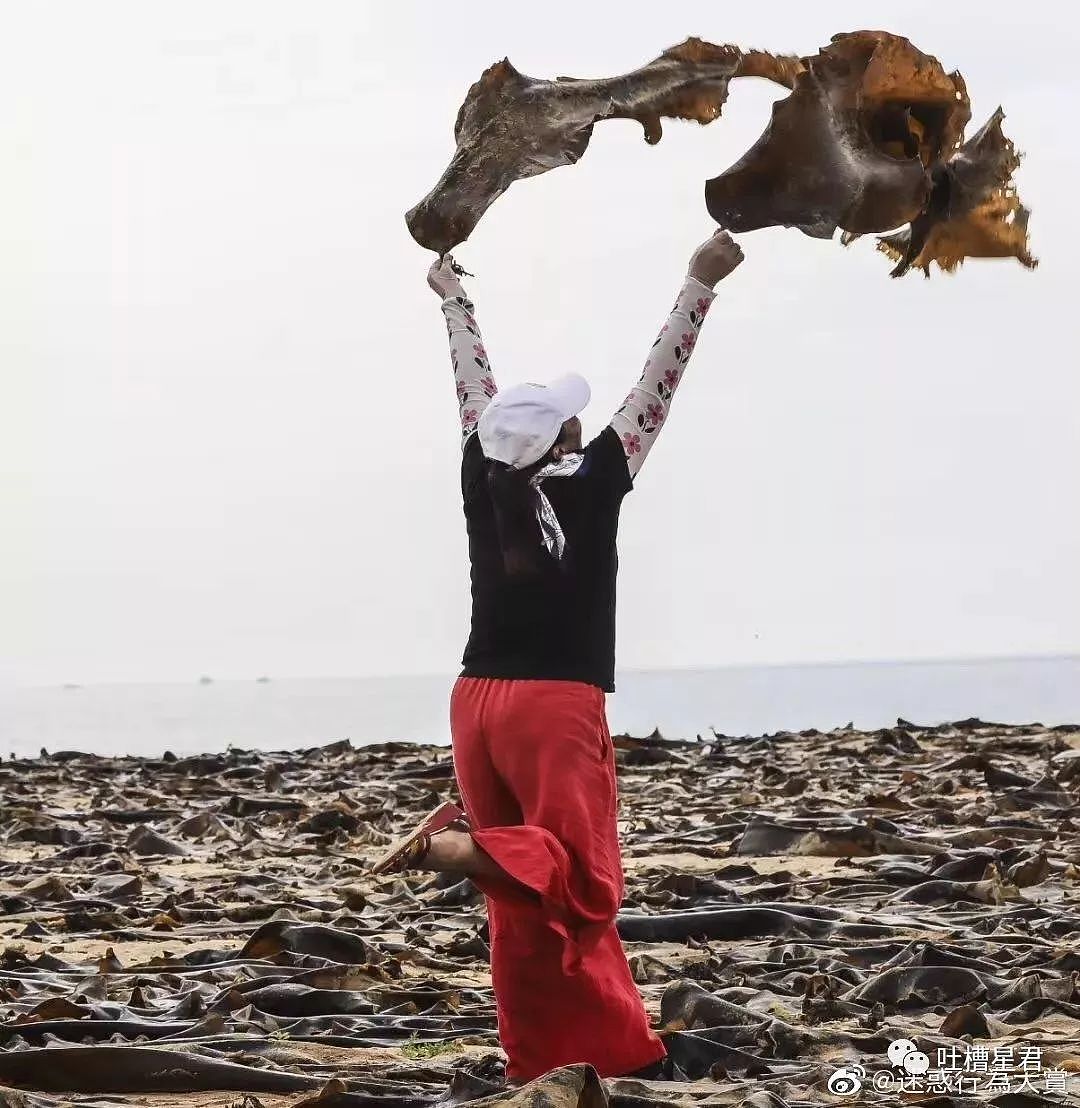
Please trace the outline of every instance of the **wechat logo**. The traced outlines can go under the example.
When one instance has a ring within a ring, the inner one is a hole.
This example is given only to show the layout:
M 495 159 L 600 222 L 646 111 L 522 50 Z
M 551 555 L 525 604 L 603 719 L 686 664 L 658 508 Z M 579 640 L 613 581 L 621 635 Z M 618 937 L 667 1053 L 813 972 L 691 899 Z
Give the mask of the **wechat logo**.
M 930 1064 L 930 1058 L 924 1053 L 919 1051 L 915 1043 L 906 1039 L 900 1039 L 892 1042 L 887 1051 L 888 1058 L 893 1065 L 904 1070 L 912 1076 L 921 1076 L 929 1070 Z

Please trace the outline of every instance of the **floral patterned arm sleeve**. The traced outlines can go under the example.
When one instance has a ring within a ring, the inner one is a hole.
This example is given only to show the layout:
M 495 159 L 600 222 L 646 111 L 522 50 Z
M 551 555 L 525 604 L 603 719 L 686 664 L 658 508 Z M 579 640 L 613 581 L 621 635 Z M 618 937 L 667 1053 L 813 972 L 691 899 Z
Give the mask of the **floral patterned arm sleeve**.
M 715 294 L 714 290 L 689 275 L 684 283 L 672 312 L 658 335 L 640 378 L 610 423 L 622 442 L 631 478 L 636 476 L 667 418 L 670 403 L 695 346 L 699 331 Z
M 446 320 L 453 369 L 459 406 L 463 446 L 476 427 L 481 414 L 497 391 L 475 316 L 473 302 L 460 289 L 442 302 L 442 310 Z

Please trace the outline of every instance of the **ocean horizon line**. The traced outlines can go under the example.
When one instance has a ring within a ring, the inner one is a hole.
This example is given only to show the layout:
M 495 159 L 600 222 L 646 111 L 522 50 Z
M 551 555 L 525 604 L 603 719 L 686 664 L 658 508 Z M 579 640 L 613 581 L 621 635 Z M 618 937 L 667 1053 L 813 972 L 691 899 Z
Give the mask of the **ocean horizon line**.
M 1020 654 L 981 654 L 937 655 L 861 658 L 842 658 L 806 661 L 727 662 L 661 666 L 617 666 L 616 674 L 680 675 L 752 670 L 828 669 L 864 667 L 877 667 L 1005 664 L 1080 661 L 1080 650 L 1072 651 Z M 187 678 L 172 678 L 125 680 L 121 679 L 16 683 L 0 686 L 0 693 L 39 690 L 129 687 L 186 687 L 190 685 L 239 685 L 307 682 L 454 680 L 459 669 L 339 674 L 313 676 L 275 675 L 262 672 L 242 677 L 219 677 L 204 673 Z

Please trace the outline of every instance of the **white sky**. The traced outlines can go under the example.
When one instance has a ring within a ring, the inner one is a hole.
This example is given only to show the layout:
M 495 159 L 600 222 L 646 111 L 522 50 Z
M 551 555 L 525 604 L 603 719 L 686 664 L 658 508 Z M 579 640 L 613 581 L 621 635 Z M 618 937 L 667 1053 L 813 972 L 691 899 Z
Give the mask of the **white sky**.
M 442 320 L 424 277 L 430 257 L 408 237 L 402 214 L 436 182 L 451 153 L 455 110 L 484 66 L 505 55 L 530 75 L 611 75 L 638 66 L 687 36 L 810 53 L 836 32 L 884 25 L 964 72 L 978 125 L 1001 101 L 1008 133 L 1028 155 L 1018 178 L 1042 265 L 1033 275 L 1012 262 L 970 263 L 958 277 L 894 281 L 868 241 L 849 251 L 779 229 L 743 236 L 747 262 L 721 289 L 664 436 L 624 508 L 619 662 L 625 667 L 1080 651 L 1080 384 L 1076 362 L 1076 110 L 1080 19 L 1062 4 L 1005 5 L 935 2 L 782 4 L 552 3 L 535 19 L 517 4 L 187 2 L 10 4 L 0 54 L 0 680 L 21 683 L 450 671 L 457 665 L 467 624 L 466 553 L 457 487 L 457 420 Z M 470 286 L 497 376 L 503 383 L 579 369 L 595 386 L 585 430 L 598 432 L 637 374 L 697 242 L 711 232 L 702 184 L 737 158 L 762 130 L 777 89 L 736 81 L 723 118 L 707 128 L 667 121 L 661 145 L 647 148 L 635 123 L 601 124 L 581 164 L 513 186 L 457 254 L 478 277 Z

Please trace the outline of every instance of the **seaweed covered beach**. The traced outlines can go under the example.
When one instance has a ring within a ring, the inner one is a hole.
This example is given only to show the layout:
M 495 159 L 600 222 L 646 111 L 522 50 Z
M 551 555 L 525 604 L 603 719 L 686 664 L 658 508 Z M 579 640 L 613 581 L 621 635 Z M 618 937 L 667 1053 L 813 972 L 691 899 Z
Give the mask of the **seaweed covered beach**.
M 650 1104 L 792 1108 L 808 1104 L 991 1104 L 1001 1108 L 1080 1103 L 1080 727 L 1011 726 L 968 720 L 934 727 L 899 721 L 894 728 L 676 740 L 616 736 L 626 894 L 619 925 L 637 982 L 674 1063 L 674 1080 L 600 1079 L 588 1065 L 566 1067 L 520 1089 L 506 1086 L 496 1032 L 483 899 L 469 881 L 425 874 L 373 879 L 367 866 L 385 844 L 439 800 L 454 797 L 453 768 L 447 747 L 401 743 L 145 759 L 56 752 L 0 765 L 0 1106 L 39 1108 L 54 1105 L 242 1106 L 246 1108 L 491 1104 L 642 1108 Z

